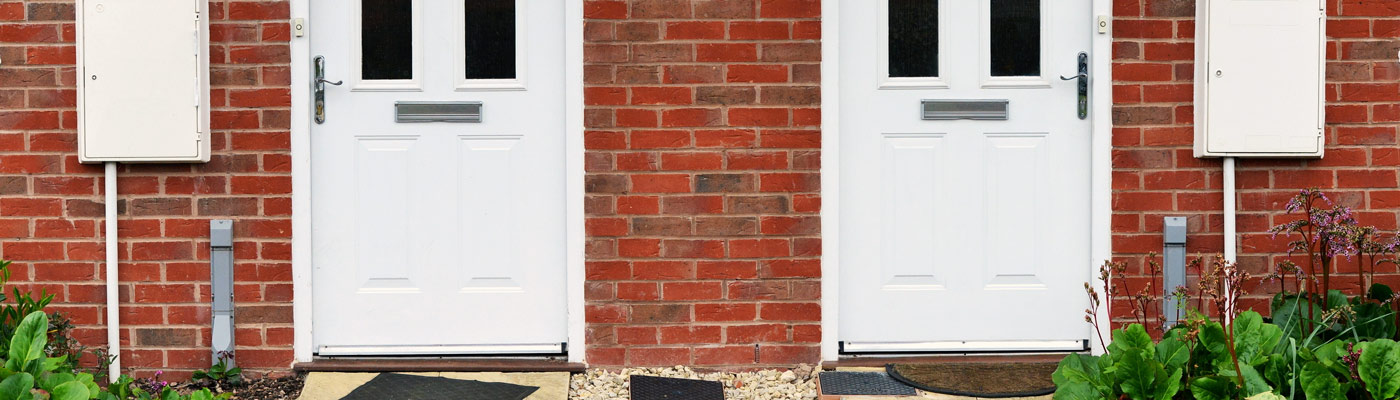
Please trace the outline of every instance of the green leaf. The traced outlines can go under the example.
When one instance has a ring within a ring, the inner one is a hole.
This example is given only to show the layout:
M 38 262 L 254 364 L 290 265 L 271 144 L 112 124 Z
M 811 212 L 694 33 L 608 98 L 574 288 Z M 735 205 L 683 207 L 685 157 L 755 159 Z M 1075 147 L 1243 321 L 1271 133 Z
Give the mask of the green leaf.
M 1271 311 L 1272 323 L 1281 328 L 1285 334 L 1302 342 L 1311 332 L 1304 331 L 1303 326 L 1305 321 L 1316 321 L 1322 311 L 1320 306 L 1310 306 L 1311 302 L 1298 295 L 1287 295 L 1278 293 L 1271 304 Z
M 48 374 L 39 377 L 39 387 L 48 391 L 52 391 L 59 385 L 72 381 L 76 379 L 74 375 L 65 373 L 54 373 L 52 374 Z
M 1316 362 L 1310 362 L 1304 365 L 1300 374 L 1301 385 L 1307 398 L 1311 400 L 1345 400 L 1345 396 L 1341 389 L 1340 382 L 1327 368 Z
M 1100 357 L 1083 354 L 1070 354 L 1063 359 L 1051 377 L 1057 386 L 1062 388 L 1073 385 L 1080 384 L 1087 385 L 1101 396 L 1107 398 L 1114 397 L 1117 393 L 1109 379 L 1100 368 Z
M 47 341 L 48 316 L 41 311 L 35 311 L 24 317 L 11 339 L 8 355 L 10 359 L 6 362 L 15 362 L 17 367 L 13 370 L 24 370 L 32 373 L 31 369 L 38 369 L 29 367 L 33 361 L 42 359 L 46 356 L 43 351 Z
M 1392 310 L 1387 306 L 1378 303 L 1366 302 L 1354 307 L 1353 326 L 1357 335 L 1365 339 L 1393 338 L 1396 332 L 1395 318 Z
M 1286 400 L 1288 399 L 1271 391 L 1269 392 L 1264 392 L 1256 394 L 1252 396 L 1247 397 L 1246 400 Z
M 1115 375 L 1123 392 L 1133 399 L 1138 400 L 1155 399 L 1158 391 L 1157 385 L 1159 376 L 1165 381 L 1166 375 L 1162 368 L 1154 359 L 1146 357 L 1142 348 L 1125 351 L 1117 366 Z
M 1226 344 L 1225 334 L 1221 325 L 1216 322 L 1210 322 L 1202 325 L 1198 339 L 1202 347 L 1210 355 L 1209 359 L 1203 361 L 1208 364 L 1216 364 L 1230 360 L 1230 356 Z
M 1383 303 L 1390 301 L 1394 295 L 1394 291 L 1387 285 L 1379 283 L 1373 283 L 1367 293 L 1369 298 L 1379 301 Z
M 202 389 L 199 391 L 191 393 L 190 400 L 213 400 L 213 397 L 211 393 L 208 389 Z
M 1253 311 L 1246 311 L 1241 313 L 1233 322 L 1235 345 L 1235 351 L 1238 359 L 1242 364 L 1257 365 L 1262 364 L 1282 337 L 1282 331 L 1276 326 L 1264 323 L 1260 314 Z
M 1240 371 L 1243 375 L 1245 384 L 1244 391 L 1244 395 L 1249 396 L 1261 393 L 1272 391 L 1273 389 L 1258 371 L 1251 366 L 1242 363 L 1240 366 Z
M 1313 352 L 1317 361 L 1329 370 L 1339 374 L 1345 374 L 1349 375 L 1349 368 L 1341 363 L 1340 359 L 1346 351 L 1345 346 L 1347 342 L 1338 340 L 1329 342 L 1318 347 Z
M 1168 371 L 1179 370 L 1189 361 L 1190 355 L 1190 349 L 1180 340 L 1174 337 L 1167 337 L 1157 344 L 1155 350 L 1156 358 Z
M 1140 350 L 1144 351 L 1144 356 L 1148 358 L 1154 357 L 1155 349 L 1152 338 L 1141 324 L 1131 324 L 1127 328 L 1117 331 L 1113 336 L 1113 340 L 1109 348 L 1110 353 L 1132 350 Z
M 1395 342 L 1389 339 L 1381 339 L 1364 344 L 1358 365 L 1358 372 L 1368 392 L 1376 399 L 1389 399 L 1395 396 L 1400 389 L 1400 349 Z
M 100 387 L 94 382 L 94 378 L 92 374 L 86 373 L 80 373 L 76 375 L 76 381 L 84 385 L 88 390 L 90 394 L 100 392 Z
M 33 388 L 34 380 L 33 376 L 27 373 L 17 373 L 0 382 L 0 399 L 10 400 L 11 399 L 19 399 L 26 395 Z
M 1156 384 L 1156 389 L 1153 394 L 1154 400 L 1171 400 L 1181 388 L 1181 382 L 1183 369 L 1175 369 L 1169 376 L 1165 376 L 1165 380 L 1160 372 L 1157 374 L 1158 378 Z
M 1190 383 L 1190 390 L 1193 396 L 1198 400 L 1233 400 L 1236 386 L 1234 382 L 1225 377 L 1217 376 L 1204 376 L 1193 379 Z
M 90 393 L 88 389 L 83 383 L 76 381 L 70 381 L 55 387 L 51 392 L 51 399 L 56 400 L 86 400 L 90 397 Z
M 1326 299 L 1329 310 L 1345 306 L 1349 303 L 1347 295 L 1338 290 L 1328 290 Z
M 1055 400 L 1098 400 L 1106 398 L 1091 385 L 1084 382 L 1074 382 L 1065 384 L 1057 384 L 1056 389 L 1052 397 Z

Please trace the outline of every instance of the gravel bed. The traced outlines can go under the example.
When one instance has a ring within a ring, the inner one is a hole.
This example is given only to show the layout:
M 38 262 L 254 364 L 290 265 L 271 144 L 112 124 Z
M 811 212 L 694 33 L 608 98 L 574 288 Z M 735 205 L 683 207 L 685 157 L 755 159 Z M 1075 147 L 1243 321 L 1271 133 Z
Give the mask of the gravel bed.
M 725 400 L 811 400 L 817 398 L 816 376 L 819 371 L 810 365 L 801 365 L 790 370 L 763 370 L 740 372 L 721 372 L 699 373 L 682 366 L 666 368 L 628 368 L 617 371 L 590 369 L 584 373 L 574 374 L 570 382 L 569 399 L 576 400 L 629 399 L 629 375 L 645 375 L 674 378 L 699 379 L 720 382 L 725 386 Z

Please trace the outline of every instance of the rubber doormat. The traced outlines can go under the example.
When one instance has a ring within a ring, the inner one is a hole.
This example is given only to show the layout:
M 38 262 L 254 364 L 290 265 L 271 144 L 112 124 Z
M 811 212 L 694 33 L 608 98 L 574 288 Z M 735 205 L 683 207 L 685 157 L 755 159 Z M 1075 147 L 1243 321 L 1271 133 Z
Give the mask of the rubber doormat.
M 1051 376 L 1057 367 L 1057 363 L 1008 362 L 1006 363 L 945 363 L 923 364 L 891 364 L 886 367 L 887 373 L 895 379 L 914 387 L 936 393 L 960 396 L 988 398 L 1021 397 L 1039 396 L 1053 393 L 1056 388 Z
M 912 396 L 918 394 L 914 388 L 895 380 L 885 373 L 881 372 L 853 372 L 838 371 L 834 372 L 820 372 L 819 380 L 822 395 L 877 395 L 900 396 Z
M 381 400 L 385 399 L 408 400 L 523 400 L 540 388 L 504 383 L 474 381 L 425 376 L 386 373 L 379 375 L 342 398 L 342 400 Z
M 639 375 L 631 375 L 630 380 L 630 400 L 724 400 L 723 385 L 719 382 L 688 379 L 669 378 Z

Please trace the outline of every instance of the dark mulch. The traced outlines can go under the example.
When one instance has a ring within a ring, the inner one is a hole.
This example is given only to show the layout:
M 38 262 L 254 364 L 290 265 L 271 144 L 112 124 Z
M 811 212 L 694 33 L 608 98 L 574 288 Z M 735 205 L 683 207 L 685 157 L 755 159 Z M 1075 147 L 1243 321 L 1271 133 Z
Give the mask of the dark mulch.
M 289 376 L 274 378 L 266 378 L 253 380 L 244 385 L 234 389 L 234 399 L 260 400 L 289 400 L 296 399 L 301 393 L 305 380 L 305 374 L 296 374 Z
M 182 393 L 192 391 L 202 388 L 207 388 L 216 393 L 233 393 L 233 399 L 244 400 L 295 400 L 300 394 L 305 382 L 306 375 L 302 373 L 288 376 L 270 377 L 247 379 L 241 384 L 237 386 L 219 385 L 209 381 L 181 384 Z
M 1006 397 L 1025 397 L 1042 395 L 1053 393 L 1055 389 L 1051 376 L 1057 367 L 1055 363 L 1012 362 L 1008 363 L 942 363 L 920 364 L 889 364 L 886 371 L 897 380 L 918 388 L 933 392 L 954 395 L 989 398 Z

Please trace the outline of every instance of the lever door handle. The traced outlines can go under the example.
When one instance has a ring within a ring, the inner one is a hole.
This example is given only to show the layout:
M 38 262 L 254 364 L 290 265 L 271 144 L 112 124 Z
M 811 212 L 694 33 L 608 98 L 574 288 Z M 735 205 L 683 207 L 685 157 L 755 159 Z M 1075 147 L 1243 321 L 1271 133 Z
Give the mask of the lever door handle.
M 1079 119 L 1083 120 L 1087 118 L 1088 112 L 1088 82 L 1089 78 L 1088 63 L 1088 55 L 1085 51 L 1078 54 L 1077 75 L 1071 76 L 1061 76 L 1060 79 L 1066 81 L 1077 80 L 1078 97 L 1077 100 L 1077 115 Z
M 325 84 L 337 86 L 343 85 L 343 81 L 330 81 L 325 78 L 325 57 L 318 55 L 313 59 L 314 63 L 314 77 L 313 81 L 314 103 L 314 121 L 318 124 L 324 124 L 326 117 L 325 110 L 326 106 L 325 97 Z

